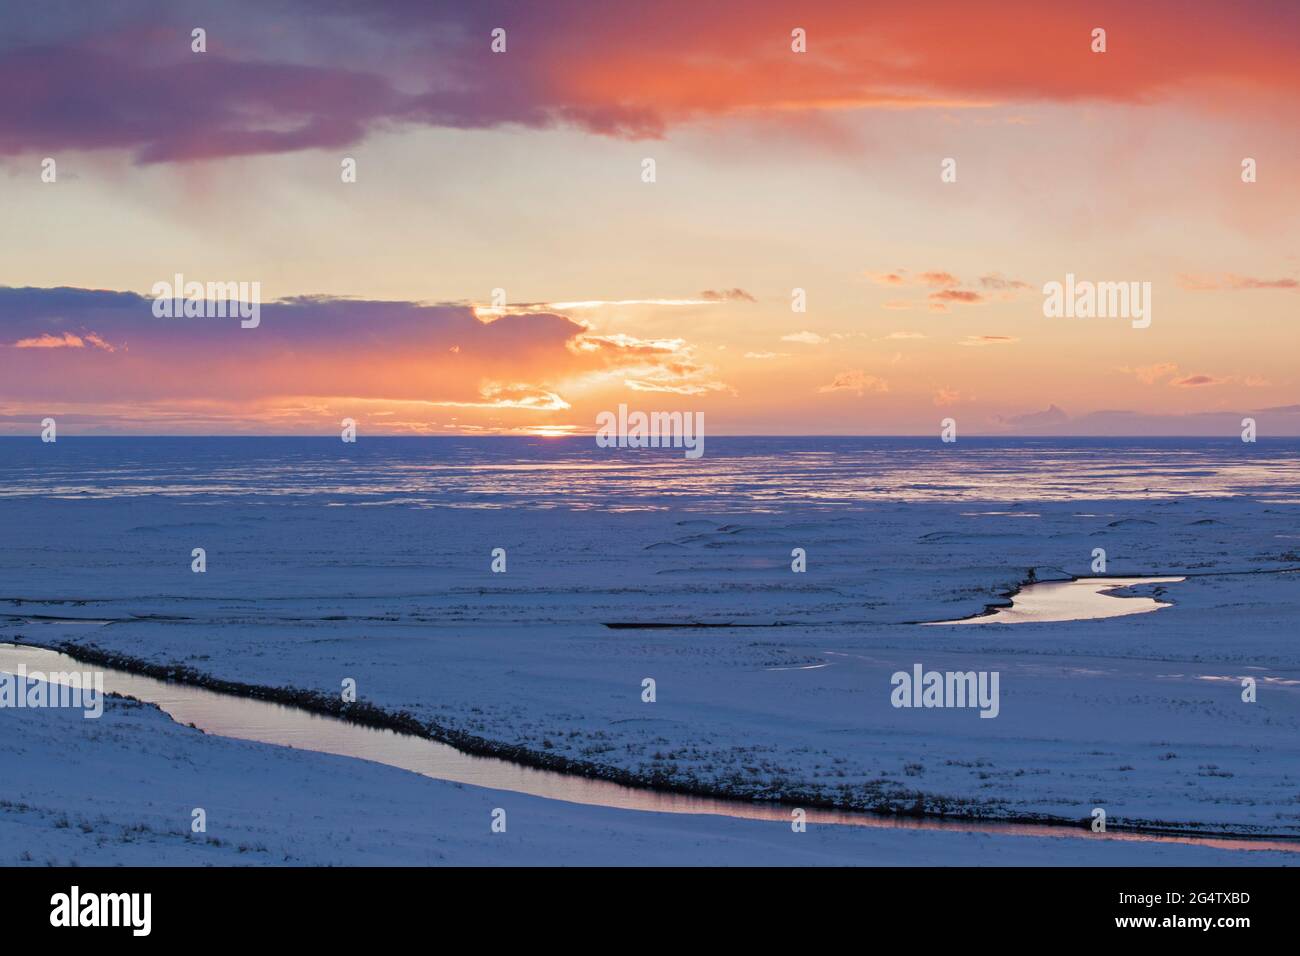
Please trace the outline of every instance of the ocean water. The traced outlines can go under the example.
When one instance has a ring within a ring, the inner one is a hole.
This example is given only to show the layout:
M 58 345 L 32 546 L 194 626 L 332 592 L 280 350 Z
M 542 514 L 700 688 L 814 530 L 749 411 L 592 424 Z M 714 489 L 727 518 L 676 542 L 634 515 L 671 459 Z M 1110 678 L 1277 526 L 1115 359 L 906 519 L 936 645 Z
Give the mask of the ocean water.
M 334 438 L 268 437 L 64 437 L 49 445 L 34 438 L 0 438 L 0 497 L 111 498 L 156 495 L 205 498 L 300 497 L 349 504 L 400 504 L 487 508 L 554 507 L 607 510 L 638 510 L 668 507 L 715 510 L 778 510 L 791 505 L 814 507 L 873 500 L 994 502 L 1244 496 L 1271 501 L 1300 502 L 1300 439 L 1264 439 L 1249 445 L 1237 439 L 965 438 L 946 445 L 936 438 L 780 437 L 708 437 L 703 458 L 690 460 L 678 449 L 602 449 L 589 437 L 363 437 L 353 445 Z

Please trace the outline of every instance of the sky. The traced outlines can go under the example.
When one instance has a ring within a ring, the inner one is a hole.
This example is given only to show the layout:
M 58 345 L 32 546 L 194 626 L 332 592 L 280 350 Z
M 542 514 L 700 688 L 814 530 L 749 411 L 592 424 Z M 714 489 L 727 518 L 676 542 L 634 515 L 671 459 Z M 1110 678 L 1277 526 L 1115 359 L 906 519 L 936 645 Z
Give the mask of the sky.
M 703 412 L 710 434 L 935 434 L 952 417 L 962 434 L 1230 435 L 1253 416 L 1261 435 L 1300 435 L 1297 306 L 1300 302 L 1300 7 L 1292 2 L 822 2 L 460 3 L 275 0 L 54 2 L 0 6 L 0 434 L 36 435 L 49 415 L 64 434 L 333 434 L 351 417 L 362 434 L 590 433 L 605 409 Z M 1121 317 L 1047 317 L 1044 286 L 1067 278 L 1149 288 L 1149 326 Z M 227 316 L 156 316 L 157 283 L 257 283 L 258 325 Z

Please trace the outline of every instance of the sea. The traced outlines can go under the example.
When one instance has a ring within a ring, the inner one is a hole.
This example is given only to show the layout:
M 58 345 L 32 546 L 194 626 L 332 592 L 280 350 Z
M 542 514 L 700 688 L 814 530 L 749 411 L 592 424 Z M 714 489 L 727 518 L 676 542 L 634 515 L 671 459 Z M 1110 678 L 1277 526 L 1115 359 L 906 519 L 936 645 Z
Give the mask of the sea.
M 354 443 L 315 437 L 62 437 L 48 444 L 35 437 L 0 437 L 0 498 L 109 498 L 159 496 L 213 500 L 257 497 L 322 499 L 343 504 L 405 504 L 476 508 L 779 510 L 786 506 L 827 507 L 862 501 L 1033 501 L 1243 496 L 1276 502 L 1300 503 L 1300 438 L 1273 438 L 1246 444 L 1237 438 L 963 438 L 948 444 L 935 437 L 708 437 L 703 457 L 688 460 L 680 449 L 597 448 L 593 437 L 361 437 Z

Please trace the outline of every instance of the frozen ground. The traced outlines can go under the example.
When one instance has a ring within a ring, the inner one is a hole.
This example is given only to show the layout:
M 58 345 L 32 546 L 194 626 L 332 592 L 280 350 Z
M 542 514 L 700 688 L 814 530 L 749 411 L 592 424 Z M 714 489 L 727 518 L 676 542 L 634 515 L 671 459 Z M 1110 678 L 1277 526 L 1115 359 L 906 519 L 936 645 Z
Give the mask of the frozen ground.
M 721 865 L 1027 865 L 1108 865 L 1122 852 L 1151 865 L 1278 865 L 1292 856 L 1265 851 L 1242 853 L 1175 844 L 1141 845 L 1103 843 L 1093 839 L 1014 837 L 819 826 L 797 834 L 784 824 L 596 808 L 447 783 L 366 762 L 208 736 L 176 724 L 154 708 L 113 697 L 100 720 L 85 720 L 71 710 L 0 711 L 0 777 L 5 783 L 0 812 L 0 865 L 667 865 L 685 862 Z M 488 822 L 497 807 L 506 810 L 507 832 L 492 834 Z M 192 810 L 206 811 L 207 833 L 191 834 Z
M 290 498 L 3 499 L 0 613 L 112 619 L 100 629 L 7 620 L 0 639 L 52 644 L 69 638 L 153 661 L 185 663 L 223 679 L 330 691 L 354 677 L 362 698 L 456 730 L 656 778 L 733 792 L 1010 817 L 1043 815 L 1082 821 L 1099 805 L 1114 823 L 1167 823 L 1220 831 L 1300 833 L 1300 574 L 1223 574 L 1300 567 L 1300 526 L 1291 502 L 1208 497 L 1056 502 L 860 502 L 820 508 L 802 502 L 746 515 L 663 503 L 653 511 L 497 509 L 381 504 L 327 494 Z M 306 862 L 427 862 L 434 832 L 451 861 L 508 862 L 505 839 L 490 850 L 457 814 L 479 815 L 492 798 L 375 767 L 200 738 L 208 752 L 190 768 L 185 732 L 150 713 L 114 711 L 103 732 L 142 761 L 133 779 L 182 796 L 181 767 L 248 811 L 240 841 Z M 717 849 L 718 862 L 1164 862 L 1177 849 L 929 834 L 833 831 L 791 849 L 789 828 L 739 821 L 668 819 L 519 799 L 554 830 L 520 828 L 516 860 L 530 862 L 524 846 L 566 861 L 682 862 L 665 838 Z M 1093 548 L 1106 548 L 1110 574 L 1216 573 L 1161 587 L 1172 608 L 1133 617 L 1056 624 L 919 627 L 909 622 L 974 614 L 1036 567 L 1039 578 L 1088 573 Z M 43 808 L 3 814 L 1 852 L 31 845 L 88 863 L 93 842 L 48 821 L 60 814 L 87 814 L 88 782 L 76 793 L 57 763 L 18 784 L 6 772 L 0 798 Z M 928 669 L 1001 672 L 1001 715 L 989 721 L 968 710 L 891 708 L 889 675 L 917 663 Z M 356 845 L 289 849 L 293 831 L 256 837 L 261 803 L 268 831 L 276 814 L 300 819 L 319 792 L 322 832 L 350 833 Z M 167 831 L 175 809 L 135 807 L 125 789 L 106 814 L 115 825 L 137 820 Z M 1 711 L 7 759 L 16 747 L 38 752 L 36 715 Z M 602 622 L 698 622 L 758 625 L 702 629 L 608 630 Z M 193 849 L 184 838 L 157 838 L 158 852 L 236 859 L 230 848 Z M 277 774 L 332 774 L 338 785 L 276 785 Z M 217 753 L 267 767 L 226 779 Z M 392 799 L 393 811 L 351 820 L 343 808 Z M 1259 680 L 1258 702 L 1241 702 L 1240 678 Z M 190 573 L 190 550 L 206 548 L 208 572 Z M 790 572 L 793 547 L 807 549 L 808 573 Z M 490 573 L 491 550 L 507 549 L 507 573 Z M 108 840 L 110 858 L 131 862 L 135 849 Z M 641 702 L 643 678 L 656 680 L 657 702 Z M 1259 862 L 1259 854 L 1220 854 L 1225 862 Z M 564 827 L 607 836 L 586 842 Z M 615 856 L 582 855 L 594 842 Z

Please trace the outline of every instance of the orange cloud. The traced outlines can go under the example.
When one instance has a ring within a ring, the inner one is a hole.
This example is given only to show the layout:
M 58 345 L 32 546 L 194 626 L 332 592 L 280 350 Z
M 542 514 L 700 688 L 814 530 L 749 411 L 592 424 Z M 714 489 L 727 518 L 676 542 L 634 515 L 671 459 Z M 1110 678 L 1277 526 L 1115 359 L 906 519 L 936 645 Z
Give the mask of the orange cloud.
M 985 301 L 985 296 L 979 292 L 955 289 L 944 289 L 930 293 L 928 297 L 932 302 L 943 303 L 952 302 L 966 304 L 975 304 Z
M 1300 280 L 1288 277 L 1266 279 L 1229 274 L 1217 279 L 1211 276 L 1196 274 L 1180 274 L 1178 278 L 1179 287 L 1187 291 L 1248 290 L 1258 289 L 1291 290 L 1300 289 Z
M 1178 364 L 1170 362 L 1165 362 L 1130 369 L 1126 367 L 1121 370 L 1135 375 L 1144 384 L 1150 385 L 1163 378 L 1173 374 L 1178 370 Z
M 699 294 L 701 298 L 709 302 L 724 301 L 743 301 L 753 303 L 758 301 L 753 295 L 741 288 L 733 288 L 721 290 L 705 290 Z
M 81 337 L 65 332 L 60 335 L 54 335 L 46 333 L 37 336 L 20 339 L 13 344 L 13 348 L 84 348 L 85 344 Z
M 858 369 L 837 373 L 829 384 L 822 386 L 818 389 L 819 394 L 838 391 L 853 391 L 862 396 L 866 391 L 883 392 L 889 392 L 888 383 L 884 380 L 866 373 L 862 370 Z
M 454 4 L 316 4 L 289 0 L 270 5 L 228 0 L 233 13 L 201 67 L 173 37 L 190 29 L 184 5 L 99 4 L 96 18 L 7 18 L 7 45 L 0 52 L 0 85 L 27 91 L 25 108 L 0 109 L 0 152 L 11 154 L 40 149 L 126 149 L 145 164 L 342 147 L 401 125 L 455 128 L 575 126 L 592 133 L 632 138 L 661 137 L 681 123 L 727 116 L 792 117 L 843 110 L 976 110 L 1012 105 L 1005 122 L 1024 121 L 1023 103 L 1095 101 L 1138 105 L 1174 100 L 1198 110 L 1266 111 L 1279 118 L 1292 118 L 1300 79 L 1296 17 L 1285 0 L 1225 4 L 1211 0 L 1059 0 L 1003 0 L 994 6 L 959 0 L 931 0 L 922 7 L 827 0 L 801 6 L 778 0 L 659 0 L 651 4 L 599 3 L 522 4 L 509 0 Z M 509 53 L 483 60 L 491 29 L 509 27 Z M 1108 52 L 1092 53 L 1090 31 L 1100 24 L 1109 32 Z M 806 52 L 791 49 L 794 28 L 806 31 Z M 393 55 L 407 49 L 433 51 L 430 57 Z M 339 36 L 350 37 L 346 57 L 339 55 Z
M 795 10 L 773 0 L 723 0 L 708 4 L 669 0 L 645 8 L 609 7 L 588 18 L 564 45 L 571 67 L 550 78 L 555 95 L 581 116 L 593 115 L 624 135 L 660 135 L 671 124 L 702 116 L 766 111 L 980 107 L 1000 102 L 1101 100 L 1137 104 L 1180 96 L 1200 107 L 1230 100 L 1251 107 L 1277 106 L 1268 97 L 1293 103 L 1300 84 L 1300 59 L 1295 57 L 1296 23 L 1283 6 L 1260 3 L 1244 7 L 1156 0 L 1138 5 L 1115 0 L 1045 4 L 1029 0 L 1006 0 L 993 10 L 964 0 L 937 0 L 920 12 L 908 6 L 864 5 L 853 0 L 831 0 Z M 1090 52 L 1091 28 L 1105 26 L 1110 44 L 1105 55 Z M 806 30 L 807 53 L 791 53 L 790 32 L 795 25 Z M 565 30 L 562 16 L 552 28 Z
M 566 410 L 571 407 L 569 403 L 553 392 L 523 383 L 519 383 L 507 385 L 498 383 L 485 383 L 480 389 L 481 401 L 432 401 L 427 404 L 448 407 L 540 410 L 545 411 Z
M 820 334 L 805 330 L 796 333 L 792 333 L 782 336 L 781 340 L 800 344 L 815 345 L 825 344 L 828 340 Z
M 930 286 L 945 287 L 955 286 L 959 284 L 960 280 L 955 276 L 945 271 L 932 271 L 919 273 L 919 279 L 926 284 Z
M 997 272 L 979 277 L 979 284 L 985 288 L 997 290 L 1023 290 L 1033 288 L 1030 284 L 1021 280 L 1008 279 Z
M 1292 290 L 1300 288 L 1300 281 L 1293 278 L 1263 279 L 1228 275 L 1228 286 L 1233 289 L 1279 289 Z
M 278 402 L 298 403 L 316 397 L 428 407 L 552 412 L 569 408 L 569 393 L 624 380 L 628 389 L 688 394 L 725 390 L 682 338 L 642 338 L 622 333 L 602 334 L 587 323 L 551 312 L 508 314 L 487 322 L 466 307 L 305 296 L 262 305 L 261 325 L 248 330 L 227 319 L 158 319 L 152 315 L 150 299 L 130 293 L 69 289 L 0 289 L 0 325 L 26 356 L 3 363 L 0 399 L 111 404 L 122 402 L 220 401 L 272 407 Z M 112 362 L 96 361 L 92 353 L 115 350 L 106 337 L 96 332 L 62 330 L 72 316 L 132 338 L 133 349 L 119 348 Z
M 865 273 L 875 284 L 899 286 L 898 285 L 906 285 L 909 280 L 906 278 L 907 270 L 896 270 L 898 271 L 887 273 Z
M 87 345 L 108 352 L 115 352 L 116 348 L 95 332 L 88 332 L 78 335 L 65 331 L 60 334 L 43 333 L 39 335 L 19 339 L 11 345 L 15 348 L 69 348 L 84 349 Z
M 990 294 L 972 289 L 960 289 L 961 280 L 954 274 L 945 270 L 929 270 L 909 275 L 907 270 L 900 269 L 890 273 L 866 273 L 877 284 L 897 286 L 909 285 L 924 286 L 934 289 L 928 295 L 930 312 L 948 312 L 947 303 L 976 304 L 989 301 Z M 998 297 L 1004 300 L 1013 298 L 1019 291 L 1032 288 L 1029 284 L 1021 280 L 1007 278 L 999 272 L 991 272 L 980 277 L 978 282 L 983 289 L 998 293 Z M 883 307 L 891 309 L 905 309 L 911 306 L 906 300 L 895 299 L 884 303 Z

